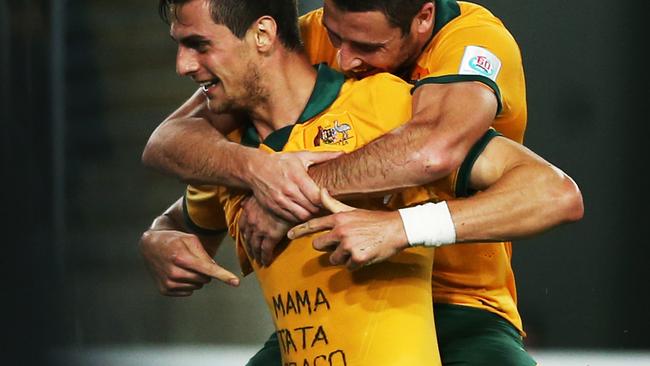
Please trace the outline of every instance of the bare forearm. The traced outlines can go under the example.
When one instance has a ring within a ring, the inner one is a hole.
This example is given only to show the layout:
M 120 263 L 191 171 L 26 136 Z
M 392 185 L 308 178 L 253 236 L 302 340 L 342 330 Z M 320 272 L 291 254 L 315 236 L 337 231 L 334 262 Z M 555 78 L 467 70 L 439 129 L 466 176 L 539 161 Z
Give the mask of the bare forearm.
M 143 163 L 148 166 L 164 173 L 178 178 L 187 183 L 196 184 L 209 184 L 243 188 L 248 186 L 245 177 L 248 164 L 259 155 L 257 151 L 230 141 L 219 131 L 214 128 L 207 120 L 200 118 L 181 118 L 164 121 L 154 132 L 148 142 L 143 155 Z
M 514 240 L 531 236 L 540 233 L 560 224 L 579 220 L 583 213 L 582 197 L 578 188 L 573 180 L 555 168 L 550 169 L 537 165 L 523 165 L 508 172 L 496 183 L 486 190 L 466 199 L 447 201 L 454 223 L 458 242 Z
M 375 193 L 383 193 L 396 189 L 420 185 L 436 178 L 426 171 L 426 167 L 422 164 L 423 157 L 420 152 L 430 134 L 431 126 L 426 123 L 411 122 L 385 135 L 360 149 L 328 162 L 314 166 L 309 169 L 309 174 L 319 186 L 327 188 L 334 195 L 340 197 L 356 194 Z M 443 177 L 446 172 L 439 172 Z
M 442 86 L 429 86 L 418 89 L 414 95 L 413 106 L 414 114 L 412 119 L 401 127 L 390 132 L 358 150 L 332 161 L 310 168 L 310 174 L 317 184 L 329 189 L 333 195 L 340 197 L 356 194 L 383 193 L 432 182 L 448 175 L 460 165 L 475 142 L 482 136 L 493 121 L 496 110 L 496 102 L 493 94 L 483 87 L 468 83 L 457 83 L 460 85 Z
M 207 106 L 205 98 L 200 89 L 161 123 L 152 134 L 146 145 L 141 159 L 145 165 L 189 183 L 202 184 L 219 184 L 237 187 L 243 187 L 247 185 L 243 178 L 247 164 L 255 151 L 231 142 L 224 136 L 240 126 L 242 117 L 234 114 L 216 114 L 211 112 Z

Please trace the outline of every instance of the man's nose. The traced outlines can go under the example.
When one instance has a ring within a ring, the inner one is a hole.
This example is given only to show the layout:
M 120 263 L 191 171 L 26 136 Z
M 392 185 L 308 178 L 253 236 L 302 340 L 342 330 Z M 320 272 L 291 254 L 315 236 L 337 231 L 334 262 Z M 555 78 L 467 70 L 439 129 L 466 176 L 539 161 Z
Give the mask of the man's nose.
M 189 76 L 196 72 L 199 68 L 199 64 L 194 55 L 194 52 L 183 47 L 179 47 L 177 52 L 176 63 L 176 71 L 178 75 L 183 76 Z
M 363 61 L 347 46 L 343 44 L 337 53 L 337 57 L 340 68 L 345 72 L 349 72 L 359 68 L 363 65 Z

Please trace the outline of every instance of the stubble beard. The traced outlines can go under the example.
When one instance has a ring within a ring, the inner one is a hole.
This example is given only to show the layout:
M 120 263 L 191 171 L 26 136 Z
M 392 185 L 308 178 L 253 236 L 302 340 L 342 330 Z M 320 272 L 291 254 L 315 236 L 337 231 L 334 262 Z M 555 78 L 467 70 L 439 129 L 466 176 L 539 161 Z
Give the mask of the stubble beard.
M 245 74 L 241 83 L 242 87 L 239 95 L 231 96 L 226 95 L 218 100 L 209 101 L 208 106 L 211 112 L 216 114 L 236 112 L 252 112 L 258 106 L 266 102 L 269 98 L 269 93 L 263 86 L 261 80 L 261 74 L 257 66 L 248 61 Z

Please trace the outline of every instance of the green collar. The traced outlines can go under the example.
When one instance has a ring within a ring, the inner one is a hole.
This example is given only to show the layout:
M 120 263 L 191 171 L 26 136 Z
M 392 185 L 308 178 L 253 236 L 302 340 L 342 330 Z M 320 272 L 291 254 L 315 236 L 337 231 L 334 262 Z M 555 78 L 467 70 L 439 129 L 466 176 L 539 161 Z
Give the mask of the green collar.
M 456 0 L 435 0 L 435 22 L 434 29 L 432 35 L 432 39 L 441 29 L 452 20 L 460 15 L 460 8 Z
M 315 85 L 307 104 L 301 115 L 295 123 L 301 124 L 310 120 L 333 104 L 338 96 L 345 79 L 343 74 L 330 68 L 326 64 L 322 63 L 317 66 L 317 76 Z M 262 142 L 266 145 L 278 152 L 283 149 L 288 139 L 295 124 L 286 126 L 280 129 L 274 131 Z M 260 143 L 260 139 L 253 125 L 249 124 L 245 129 L 241 143 L 246 146 L 259 147 Z

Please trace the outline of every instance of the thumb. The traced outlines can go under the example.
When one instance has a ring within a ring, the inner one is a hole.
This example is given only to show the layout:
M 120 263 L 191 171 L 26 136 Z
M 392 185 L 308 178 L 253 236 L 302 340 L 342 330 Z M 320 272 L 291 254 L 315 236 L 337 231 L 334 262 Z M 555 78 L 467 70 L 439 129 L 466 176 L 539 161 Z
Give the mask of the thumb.
M 321 196 L 321 201 L 325 207 L 333 213 L 344 212 L 351 211 L 355 209 L 355 208 L 345 204 L 337 200 L 330 195 L 327 189 L 323 188 L 320 192 Z
M 330 160 L 334 159 L 344 154 L 344 152 L 336 151 L 331 152 L 304 152 L 303 160 L 306 168 L 312 165 L 317 164 Z
M 235 287 L 239 285 L 239 278 L 231 272 L 220 266 L 208 255 L 202 245 L 191 245 L 194 243 L 186 243 L 186 246 L 195 259 L 191 265 L 193 270 L 203 274 L 221 281 L 227 284 Z

